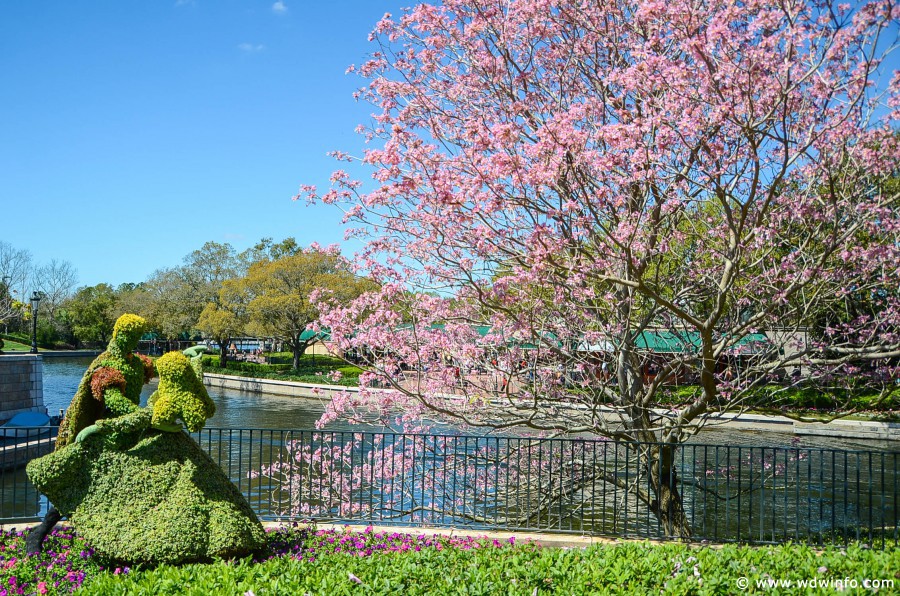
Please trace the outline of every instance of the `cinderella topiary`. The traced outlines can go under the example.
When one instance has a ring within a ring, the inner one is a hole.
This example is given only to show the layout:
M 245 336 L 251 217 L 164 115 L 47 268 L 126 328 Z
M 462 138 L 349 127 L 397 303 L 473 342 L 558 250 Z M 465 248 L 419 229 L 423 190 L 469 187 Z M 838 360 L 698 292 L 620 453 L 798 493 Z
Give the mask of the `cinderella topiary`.
M 147 405 L 153 408 L 152 425 L 157 428 L 165 428 L 174 426 L 179 417 L 191 432 L 199 432 L 207 419 L 215 414 L 215 405 L 198 377 L 188 357 L 181 353 L 171 352 L 158 359 L 156 365 L 160 378 L 159 388 L 151 397 Z
M 246 500 L 217 465 L 176 423 L 180 418 L 191 430 L 199 430 L 215 408 L 186 356 L 171 352 L 157 361 L 161 384 L 151 399 L 152 407 L 140 408 L 126 415 L 102 420 L 80 432 L 74 444 L 30 463 L 26 470 L 34 485 L 48 497 L 101 556 L 129 564 L 173 564 L 245 556 L 263 549 L 265 541 L 262 527 Z
M 60 425 L 55 448 L 60 449 L 72 443 L 79 432 L 102 418 L 126 414 L 138 408 L 142 387 L 155 375 L 152 360 L 142 355 L 134 354 L 141 336 L 147 330 L 147 323 L 143 318 L 132 314 L 122 314 L 115 323 L 112 338 L 106 350 L 93 361 L 85 373 Z

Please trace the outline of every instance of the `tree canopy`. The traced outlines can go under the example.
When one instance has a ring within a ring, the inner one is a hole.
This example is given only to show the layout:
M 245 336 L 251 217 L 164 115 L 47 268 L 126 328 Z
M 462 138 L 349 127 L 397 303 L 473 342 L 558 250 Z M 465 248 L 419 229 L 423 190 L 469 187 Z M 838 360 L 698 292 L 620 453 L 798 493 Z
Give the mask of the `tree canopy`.
M 319 312 L 312 299 L 318 296 L 325 296 L 343 305 L 373 286 L 370 282 L 356 277 L 347 262 L 336 249 L 323 249 L 312 247 L 304 250 L 292 251 L 276 258 L 261 260 L 250 265 L 246 277 L 239 282 L 249 297 L 247 305 L 250 321 L 250 328 L 261 335 L 274 337 L 284 342 L 292 350 L 294 368 L 299 367 L 299 360 L 306 348 L 317 340 L 317 334 L 308 332 L 308 327 L 318 319 Z
M 300 193 L 315 201 L 344 203 L 357 234 L 371 239 L 357 264 L 381 284 L 348 307 L 324 310 L 320 321 L 344 349 L 365 348 L 373 355 L 371 382 L 392 387 L 334 401 L 329 417 L 351 407 L 386 412 L 385 403 L 483 429 L 529 428 L 546 434 L 593 433 L 620 440 L 675 446 L 702 427 L 709 413 L 742 408 L 748 392 L 791 366 L 802 366 L 810 383 L 863 374 L 873 382 L 895 376 L 900 347 L 900 304 L 896 293 L 880 293 L 878 314 L 829 323 L 825 336 L 802 342 L 814 314 L 832 311 L 849 298 L 898 287 L 900 213 L 896 184 L 900 153 L 896 127 L 900 109 L 900 74 L 886 80 L 881 61 L 895 46 L 900 7 L 884 0 L 852 6 L 794 0 L 786 3 L 541 0 L 446 0 L 442 5 L 420 4 L 397 18 L 387 14 L 374 31 L 375 52 L 356 71 L 366 80 L 358 95 L 377 107 L 372 126 L 360 126 L 369 146 L 358 159 L 339 151 L 336 158 L 371 165 L 377 187 L 367 192 L 344 171 L 336 171 L 327 193 L 305 186 Z M 677 490 L 670 446 L 645 450 L 648 491 L 641 497 L 672 533 L 690 533 Z M 694 401 L 659 415 L 661 387 L 676 374 L 698 379 L 702 392 Z M 686 350 L 661 357 L 648 348 L 648 332 L 680 338 Z M 416 384 L 405 383 L 398 371 L 407 366 L 429 370 Z M 486 367 L 494 383 L 474 375 L 460 387 L 459 372 Z M 765 344 L 747 348 L 744 337 L 767 333 Z M 409 288 L 439 290 L 439 296 L 408 292 Z

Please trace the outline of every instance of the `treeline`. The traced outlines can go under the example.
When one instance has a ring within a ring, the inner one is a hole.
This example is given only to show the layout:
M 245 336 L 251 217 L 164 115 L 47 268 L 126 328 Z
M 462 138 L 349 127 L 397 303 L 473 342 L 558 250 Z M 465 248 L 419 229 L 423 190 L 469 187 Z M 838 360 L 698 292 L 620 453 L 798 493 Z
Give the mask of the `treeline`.
M 30 298 L 33 292 L 38 292 L 41 297 L 40 308 L 41 316 L 38 320 L 38 339 L 42 346 L 68 343 L 74 339 L 69 331 L 63 306 L 73 294 L 78 282 L 77 271 L 69 261 L 54 259 L 47 263 L 35 263 L 30 252 L 24 249 L 19 249 L 6 242 L 0 241 L 0 332 L 11 337 L 23 338 L 30 342 L 32 316 Z
M 298 367 L 300 357 L 313 340 L 305 330 L 319 315 L 309 298 L 313 292 L 328 293 L 338 302 L 350 300 L 373 285 L 369 280 L 356 276 L 349 264 L 335 248 L 301 247 L 293 237 L 278 242 L 266 237 L 250 249 L 239 253 L 228 243 L 209 242 L 184 257 L 181 266 L 157 270 L 145 281 L 114 286 L 104 283 L 75 289 L 77 277 L 70 263 L 64 268 L 71 273 L 68 284 L 39 284 L 39 279 L 53 279 L 51 275 L 16 280 L 22 290 L 15 290 L 12 283 L 0 286 L 0 294 L 7 316 L 0 320 L 11 334 L 27 337 L 30 332 L 30 306 L 20 296 L 28 286 L 45 294 L 39 309 L 38 324 L 38 343 L 45 347 L 105 345 L 109 341 L 116 318 L 127 311 L 147 318 L 160 342 L 202 338 L 213 340 L 220 346 L 219 365 L 226 366 L 228 346 L 232 338 L 245 335 L 273 338 L 293 353 L 293 367 Z M 28 253 L 0 243 L 0 254 L 19 254 L 21 262 Z M 0 257 L 0 275 L 4 274 L 3 261 Z

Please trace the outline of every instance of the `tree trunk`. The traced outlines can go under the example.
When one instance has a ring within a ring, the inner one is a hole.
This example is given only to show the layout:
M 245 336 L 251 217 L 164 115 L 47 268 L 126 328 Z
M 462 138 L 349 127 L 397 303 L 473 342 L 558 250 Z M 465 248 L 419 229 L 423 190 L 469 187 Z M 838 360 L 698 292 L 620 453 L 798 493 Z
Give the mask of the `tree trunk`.
M 294 343 L 292 346 L 293 360 L 293 369 L 299 369 L 300 359 L 304 346 L 298 343 Z
M 219 343 L 220 349 L 220 353 L 219 368 L 226 368 L 227 362 L 227 341 Z
M 684 509 L 683 498 L 679 491 L 677 473 L 674 467 L 676 444 L 661 446 L 653 446 L 648 454 L 641 458 L 645 460 L 654 499 L 650 504 L 650 508 L 661 524 L 667 536 L 688 539 L 692 536 L 692 529 L 687 515 Z

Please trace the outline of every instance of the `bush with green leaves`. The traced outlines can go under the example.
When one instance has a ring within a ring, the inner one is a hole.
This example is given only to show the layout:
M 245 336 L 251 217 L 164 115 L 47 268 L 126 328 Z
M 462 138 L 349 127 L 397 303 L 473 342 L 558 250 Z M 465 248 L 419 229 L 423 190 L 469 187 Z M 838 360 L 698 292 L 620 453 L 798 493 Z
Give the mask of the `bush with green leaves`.
M 218 367 L 218 359 L 213 356 L 204 356 L 203 365 L 206 372 L 253 378 L 260 378 L 318 384 L 326 384 L 348 386 L 358 386 L 358 377 L 363 372 L 360 368 L 347 364 L 343 361 L 332 357 L 305 355 L 301 361 L 301 366 L 297 369 L 293 369 L 290 364 L 279 363 L 275 364 L 264 364 L 248 362 L 237 362 L 229 361 L 224 369 Z M 331 377 L 333 371 L 340 373 L 340 378 L 336 380 Z

